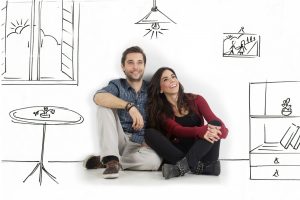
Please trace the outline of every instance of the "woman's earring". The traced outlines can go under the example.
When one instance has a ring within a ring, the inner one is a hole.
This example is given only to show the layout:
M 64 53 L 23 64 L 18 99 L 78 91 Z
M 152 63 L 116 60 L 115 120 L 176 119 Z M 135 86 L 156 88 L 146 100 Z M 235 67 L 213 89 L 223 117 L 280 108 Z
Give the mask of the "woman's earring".
M 163 92 L 161 89 L 160 93 L 162 94 Z

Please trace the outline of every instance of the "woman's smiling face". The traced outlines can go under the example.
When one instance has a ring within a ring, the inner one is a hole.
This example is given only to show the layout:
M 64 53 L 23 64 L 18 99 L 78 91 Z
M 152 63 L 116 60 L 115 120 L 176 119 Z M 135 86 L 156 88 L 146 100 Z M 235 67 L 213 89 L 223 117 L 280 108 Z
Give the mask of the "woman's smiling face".
M 169 70 L 165 70 L 162 74 L 160 81 L 160 92 L 166 94 L 164 95 L 173 94 L 177 94 L 179 90 L 179 82 L 176 76 L 173 72 Z

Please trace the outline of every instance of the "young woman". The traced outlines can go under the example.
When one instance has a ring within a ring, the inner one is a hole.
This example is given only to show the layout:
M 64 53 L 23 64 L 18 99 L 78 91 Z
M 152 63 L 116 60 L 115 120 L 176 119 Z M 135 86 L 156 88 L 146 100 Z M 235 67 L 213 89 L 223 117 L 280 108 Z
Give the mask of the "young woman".
M 224 138 L 228 135 L 228 131 L 224 124 L 211 110 L 205 99 L 200 95 L 184 93 L 183 87 L 178 80 L 176 75 L 173 69 L 166 67 L 162 67 L 156 71 L 150 82 L 148 90 L 148 112 L 149 128 L 145 133 L 145 142 L 160 155 L 164 159 L 165 163 L 162 168 L 163 178 L 168 179 L 174 177 L 181 176 L 190 171 L 194 174 L 219 175 L 220 173 L 219 151 L 220 145 L 220 139 Z

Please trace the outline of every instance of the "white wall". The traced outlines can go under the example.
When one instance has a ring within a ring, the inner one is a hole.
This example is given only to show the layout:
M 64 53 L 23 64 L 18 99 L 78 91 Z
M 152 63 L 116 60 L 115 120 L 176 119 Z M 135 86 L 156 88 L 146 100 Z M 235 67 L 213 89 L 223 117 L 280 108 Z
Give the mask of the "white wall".
M 249 121 L 248 116 L 249 100 L 248 90 L 249 82 L 259 81 L 300 80 L 299 69 L 300 59 L 299 55 L 300 31 L 297 21 L 300 17 L 298 12 L 299 4 L 297 0 L 259 0 L 246 1 L 242 0 L 216 0 L 204 1 L 188 0 L 184 1 L 158 0 L 157 4 L 158 8 L 178 24 L 168 24 L 169 29 L 157 39 L 142 36 L 146 33 L 146 26 L 133 24 L 149 13 L 152 4 L 152 0 L 102 0 L 100 1 L 81 1 L 81 10 L 79 56 L 79 86 L 47 85 L 1 85 L 0 113 L 1 121 L 1 159 L 27 160 L 39 155 L 42 128 L 38 126 L 22 125 L 12 123 L 8 113 L 12 110 L 23 107 L 38 105 L 55 105 L 69 108 L 81 114 L 86 119 L 82 124 L 73 126 L 54 126 L 48 128 L 46 141 L 47 149 L 45 153 L 48 160 L 82 160 L 87 154 L 99 152 L 95 114 L 96 107 L 93 103 L 92 96 L 97 89 L 107 84 L 110 79 L 123 76 L 120 66 L 120 57 L 124 49 L 132 45 L 139 45 L 145 50 L 148 59 L 146 73 L 147 78 L 161 66 L 168 66 L 174 68 L 186 91 L 201 94 L 206 98 L 215 113 L 225 122 L 229 129 L 228 138 L 222 142 L 221 151 L 221 158 L 230 159 L 248 158 L 249 144 Z M 261 57 L 255 58 L 228 58 L 222 57 L 222 47 L 223 33 L 230 32 L 237 32 L 241 26 L 245 26 L 245 32 L 255 33 L 261 36 Z

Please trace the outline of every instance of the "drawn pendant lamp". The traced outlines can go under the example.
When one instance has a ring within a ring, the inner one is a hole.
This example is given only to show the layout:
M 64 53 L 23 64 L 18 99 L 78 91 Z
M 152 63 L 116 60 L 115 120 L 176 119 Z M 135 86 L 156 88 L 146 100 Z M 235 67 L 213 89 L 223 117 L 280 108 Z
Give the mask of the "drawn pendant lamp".
M 151 37 L 151 40 L 153 37 L 158 38 L 159 33 L 160 34 L 163 34 L 163 30 L 164 31 L 169 29 L 163 28 L 162 29 L 162 24 L 172 23 L 176 24 L 176 22 L 175 22 L 157 8 L 156 4 L 156 0 L 153 0 L 153 7 L 152 7 L 150 12 L 147 15 L 137 22 L 134 24 L 149 24 L 150 26 L 151 27 L 144 30 L 147 30 L 146 35 L 145 33 L 144 37 L 148 35 Z

